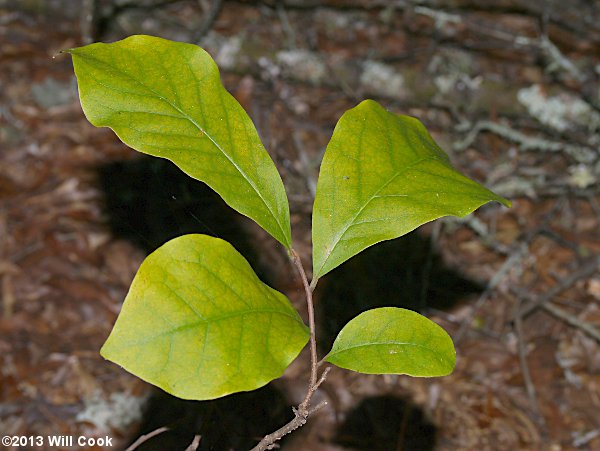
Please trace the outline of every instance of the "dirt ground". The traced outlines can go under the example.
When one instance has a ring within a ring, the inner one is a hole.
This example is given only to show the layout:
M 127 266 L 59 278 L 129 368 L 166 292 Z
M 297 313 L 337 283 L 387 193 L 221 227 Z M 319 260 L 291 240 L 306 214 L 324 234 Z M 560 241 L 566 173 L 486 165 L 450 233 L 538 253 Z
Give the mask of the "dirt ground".
M 308 373 L 308 356 L 304 351 L 281 379 L 254 393 L 244 393 L 213 402 L 185 402 L 172 399 L 98 356 L 143 256 L 172 237 L 189 232 L 209 233 L 228 239 L 246 255 L 263 279 L 288 295 L 303 314 L 302 289 L 281 247 L 249 222 L 228 209 L 212 192 L 163 161 L 142 157 L 122 144 L 109 130 L 93 128 L 81 113 L 70 58 L 57 52 L 92 40 L 113 41 L 138 32 L 202 44 L 221 66 L 224 84 L 248 111 L 282 175 L 290 199 L 295 247 L 310 262 L 310 212 L 321 156 L 339 115 L 365 98 L 375 98 L 391 110 L 420 118 L 461 171 L 514 202 L 511 210 L 491 203 L 466 219 L 447 218 L 425 226 L 403 238 L 373 247 L 324 278 L 316 293 L 320 347 L 324 351 L 344 323 L 359 312 L 376 305 L 398 305 L 420 310 L 445 327 L 455 340 L 458 357 L 456 372 L 446 378 L 414 379 L 403 376 L 370 376 L 334 369 L 316 398 L 329 404 L 281 444 L 284 450 L 600 450 L 600 5 L 595 1 L 467 0 L 423 0 L 225 1 L 214 21 L 203 2 L 102 0 L 91 17 L 84 8 L 94 2 L 58 0 L 0 0 L 0 431 L 3 435 L 112 437 L 114 447 L 88 446 L 80 449 L 123 449 L 141 435 L 166 425 L 171 430 L 149 440 L 137 449 L 185 449 L 199 433 L 201 449 L 248 449 L 263 435 L 283 424 L 304 394 Z M 74 449 L 26 445 L 18 449 Z

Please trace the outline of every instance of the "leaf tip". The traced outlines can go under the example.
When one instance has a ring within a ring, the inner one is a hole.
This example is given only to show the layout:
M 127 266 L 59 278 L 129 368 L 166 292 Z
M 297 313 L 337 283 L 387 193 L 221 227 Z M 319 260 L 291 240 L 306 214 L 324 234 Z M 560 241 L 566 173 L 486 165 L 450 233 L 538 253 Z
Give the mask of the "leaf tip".
M 512 201 L 507 199 L 502 196 L 499 195 L 492 191 L 490 191 L 491 195 L 488 201 L 488 202 L 493 201 L 497 202 L 503 206 L 509 208 L 513 207 L 512 206 Z
M 378 102 L 372 99 L 366 99 L 362 101 L 353 109 L 359 109 L 357 110 L 364 109 L 384 109 L 384 107 Z
M 374 105 L 378 105 L 380 104 L 376 101 L 368 98 L 361 101 L 358 106 L 362 105 L 367 106 Z

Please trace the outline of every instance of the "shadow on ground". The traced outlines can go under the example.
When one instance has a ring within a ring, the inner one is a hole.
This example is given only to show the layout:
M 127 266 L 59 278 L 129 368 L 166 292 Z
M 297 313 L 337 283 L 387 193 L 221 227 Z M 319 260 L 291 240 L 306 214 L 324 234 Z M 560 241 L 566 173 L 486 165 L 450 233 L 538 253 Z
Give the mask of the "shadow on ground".
M 112 233 L 115 237 L 127 240 L 149 253 L 171 239 L 188 233 L 199 233 L 221 238 L 229 242 L 245 257 L 262 280 L 269 282 L 269 272 L 267 268 L 262 267 L 255 248 L 247 231 L 245 222 L 250 221 L 233 210 L 207 185 L 188 176 L 167 160 L 145 156 L 140 156 L 132 160 L 107 164 L 98 170 L 99 178 L 104 197 L 105 215 Z
M 257 444 L 264 435 L 273 432 L 291 419 L 293 415 L 291 406 L 287 404 L 282 394 L 270 385 L 254 391 L 236 394 L 210 401 L 185 401 L 161 392 L 154 395 L 149 401 L 138 436 L 149 433 L 165 425 L 169 430 L 149 440 L 137 448 L 138 451 L 169 450 L 184 450 L 189 446 L 196 434 L 202 435 L 198 451 L 219 450 L 248 450 Z
M 392 396 L 378 396 L 364 399 L 347 415 L 346 419 L 337 430 L 334 440 L 337 444 L 357 450 L 380 451 L 401 450 L 420 451 L 431 451 L 435 448 L 436 436 L 436 427 L 426 419 L 421 409 L 413 405 L 407 400 Z

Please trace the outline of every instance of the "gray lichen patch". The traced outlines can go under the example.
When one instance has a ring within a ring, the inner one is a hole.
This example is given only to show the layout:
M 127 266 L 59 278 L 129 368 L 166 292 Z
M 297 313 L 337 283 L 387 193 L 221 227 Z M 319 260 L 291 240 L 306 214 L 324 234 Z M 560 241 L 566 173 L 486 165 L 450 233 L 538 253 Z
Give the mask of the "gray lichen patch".
M 90 423 L 94 425 L 98 430 L 107 431 L 114 429 L 121 432 L 126 431 L 129 426 L 141 420 L 144 406 L 148 398 L 147 396 L 136 396 L 126 393 L 121 393 L 117 392 L 111 394 L 109 399 L 104 399 L 98 395 L 91 398 L 85 401 L 85 408 L 77 414 L 76 421 Z
M 221 70 L 232 70 L 239 69 L 240 64 L 240 60 L 243 54 L 242 41 L 241 36 L 235 35 L 237 36 L 227 37 L 214 32 L 210 32 L 202 41 L 202 45 L 208 49 L 217 64 Z
M 367 95 L 372 95 L 388 97 L 395 99 L 401 99 L 406 97 L 405 81 L 401 73 L 391 66 L 377 61 L 368 60 L 363 63 L 363 70 L 360 79 L 360 83 L 364 91 Z
M 321 56 L 313 52 L 301 49 L 287 50 L 281 51 L 276 54 L 276 61 L 280 66 L 284 75 L 291 78 L 316 85 L 321 84 L 327 73 L 327 68 Z
M 570 173 L 568 181 L 571 186 L 582 189 L 588 188 L 598 182 L 598 170 L 594 171 L 590 165 L 582 164 L 577 164 L 569 167 L 569 173 Z
M 527 88 L 523 88 L 518 91 L 517 96 L 518 101 L 526 108 L 529 114 L 543 124 L 562 132 L 576 128 L 585 130 L 591 133 L 597 132 L 600 128 L 600 114 L 592 109 L 592 107 L 579 97 L 577 97 L 565 92 L 561 92 L 556 95 L 548 95 L 540 85 L 535 84 Z
M 325 8 L 316 8 L 314 15 L 316 24 L 322 28 L 328 36 L 334 36 L 340 33 L 350 34 L 355 30 L 365 28 L 368 23 L 368 14 L 363 11 L 349 11 L 342 13 L 333 9 Z

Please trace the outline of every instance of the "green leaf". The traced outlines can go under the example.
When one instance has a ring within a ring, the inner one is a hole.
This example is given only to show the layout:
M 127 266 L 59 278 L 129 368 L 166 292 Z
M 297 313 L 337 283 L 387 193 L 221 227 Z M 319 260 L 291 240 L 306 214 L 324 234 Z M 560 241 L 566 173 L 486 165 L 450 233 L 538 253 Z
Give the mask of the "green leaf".
M 184 235 L 168 242 L 146 258 L 134 279 L 112 332 L 101 350 L 102 356 L 120 365 L 130 372 L 180 398 L 200 400 L 212 399 L 236 392 L 253 390 L 280 376 L 308 341 L 309 331 L 286 297 L 261 282 L 245 259 L 228 242 L 204 235 Z
M 373 244 L 401 236 L 429 221 L 448 215 L 463 217 L 487 202 L 494 200 L 510 207 L 510 202 L 481 186 L 453 169 L 446 154 L 438 147 L 421 123 L 412 117 L 396 115 L 387 111 L 375 101 L 366 100 L 344 114 L 338 122 L 324 156 L 318 181 L 313 213 L 313 282 L 345 261 Z
M 456 353 L 451 339 L 444 329 L 420 314 L 409 310 L 391 307 L 371 309 L 362 313 L 350 321 L 342 330 L 337 337 L 330 352 L 325 360 L 340 367 L 367 374 L 406 374 L 411 376 L 424 377 L 445 376 L 453 371 L 456 359 Z
M 174 42 L 150 36 L 133 36 L 112 44 L 98 43 L 65 51 L 72 55 L 82 105 L 85 115 L 92 124 L 99 127 L 111 127 L 124 143 L 141 152 L 170 160 L 192 177 L 206 183 L 220 195 L 232 208 L 254 220 L 287 248 L 291 247 L 289 208 L 284 186 L 275 166 L 262 144 L 253 123 L 241 106 L 223 87 L 216 64 L 204 50 L 194 45 Z

